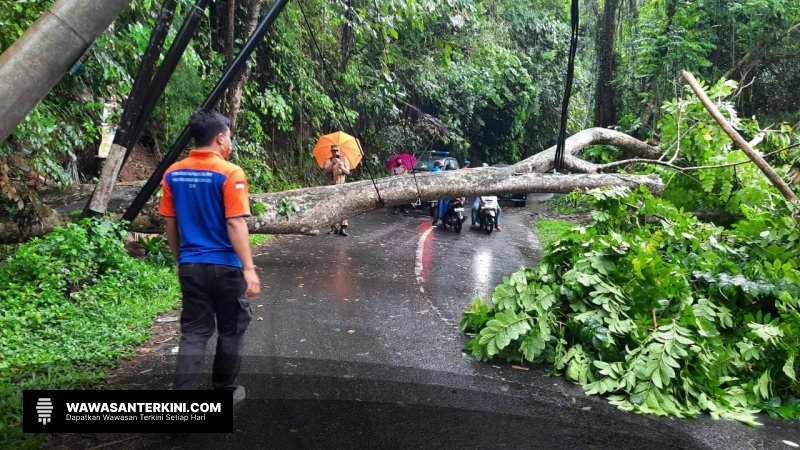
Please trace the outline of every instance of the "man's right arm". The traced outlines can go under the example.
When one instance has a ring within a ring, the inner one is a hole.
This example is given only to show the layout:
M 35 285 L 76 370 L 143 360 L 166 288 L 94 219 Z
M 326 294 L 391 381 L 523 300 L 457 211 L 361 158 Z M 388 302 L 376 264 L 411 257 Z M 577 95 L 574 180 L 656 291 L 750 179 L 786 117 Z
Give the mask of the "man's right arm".
M 334 165 L 330 159 L 326 159 L 323 166 L 323 173 L 327 175 L 328 174 L 330 174 L 333 170 L 334 169 Z
M 176 217 L 165 217 L 166 223 L 166 229 L 167 237 L 170 249 L 176 263 L 176 265 L 179 260 L 180 238 L 180 233 Z

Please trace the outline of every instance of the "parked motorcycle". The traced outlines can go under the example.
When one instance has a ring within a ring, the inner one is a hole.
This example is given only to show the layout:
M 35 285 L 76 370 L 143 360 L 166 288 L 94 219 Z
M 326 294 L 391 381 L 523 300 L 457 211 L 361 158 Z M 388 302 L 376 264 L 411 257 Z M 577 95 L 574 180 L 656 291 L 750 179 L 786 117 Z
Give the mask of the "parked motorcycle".
M 454 228 L 455 232 L 460 233 L 462 229 L 462 225 L 466 218 L 464 214 L 464 209 L 465 197 L 460 197 L 450 201 L 447 209 L 442 219 L 440 226 L 442 229 L 446 229 L 448 225 Z
M 498 209 L 499 205 L 498 204 L 497 196 L 479 196 L 478 225 L 480 229 L 484 230 L 487 234 L 491 234 L 495 227 Z
M 437 206 L 438 204 L 438 200 L 429 200 L 424 202 L 427 204 L 426 208 L 430 216 L 433 217 L 436 211 Z

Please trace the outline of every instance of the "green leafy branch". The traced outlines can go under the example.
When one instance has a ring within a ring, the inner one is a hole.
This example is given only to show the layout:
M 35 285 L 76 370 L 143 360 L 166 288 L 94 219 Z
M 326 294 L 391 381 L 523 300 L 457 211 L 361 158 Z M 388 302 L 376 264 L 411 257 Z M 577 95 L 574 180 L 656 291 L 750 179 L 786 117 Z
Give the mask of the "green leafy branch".
M 300 208 L 298 204 L 294 201 L 289 202 L 285 199 L 280 199 L 277 206 L 276 217 L 283 217 L 289 220 L 293 212 L 299 212 Z

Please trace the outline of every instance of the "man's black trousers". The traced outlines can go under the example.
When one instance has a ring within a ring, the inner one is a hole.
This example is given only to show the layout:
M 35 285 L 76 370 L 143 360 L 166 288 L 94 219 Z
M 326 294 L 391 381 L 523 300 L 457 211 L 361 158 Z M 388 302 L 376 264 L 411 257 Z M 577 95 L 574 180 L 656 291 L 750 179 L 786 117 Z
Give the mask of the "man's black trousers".
M 236 378 L 240 370 L 242 349 L 244 342 L 244 334 L 252 318 L 252 309 L 249 300 L 245 299 L 246 285 L 241 268 L 210 264 L 184 264 L 179 267 L 179 277 L 183 300 L 183 309 L 180 317 L 181 333 L 177 363 L 177 370 L 173 386 L 174 390 L 194 390 L 199 387 L 207 341 L 213 334 L 216 322 L 218 335 L 213 367 L 212 384 L 214 389 L 232 390 L 236 388 Z

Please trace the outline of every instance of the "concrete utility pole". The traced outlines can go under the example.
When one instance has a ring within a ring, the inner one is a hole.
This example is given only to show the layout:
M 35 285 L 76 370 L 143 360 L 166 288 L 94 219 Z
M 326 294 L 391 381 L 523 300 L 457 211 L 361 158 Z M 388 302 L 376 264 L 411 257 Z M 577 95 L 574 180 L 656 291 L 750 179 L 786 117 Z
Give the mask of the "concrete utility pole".
M 61 78 L 97 38 L 129 4 L 132 0 L 58 0 L 18 39 L 0 57 L 0 142 L 4 141 L 35 106 L 58 82 Z

